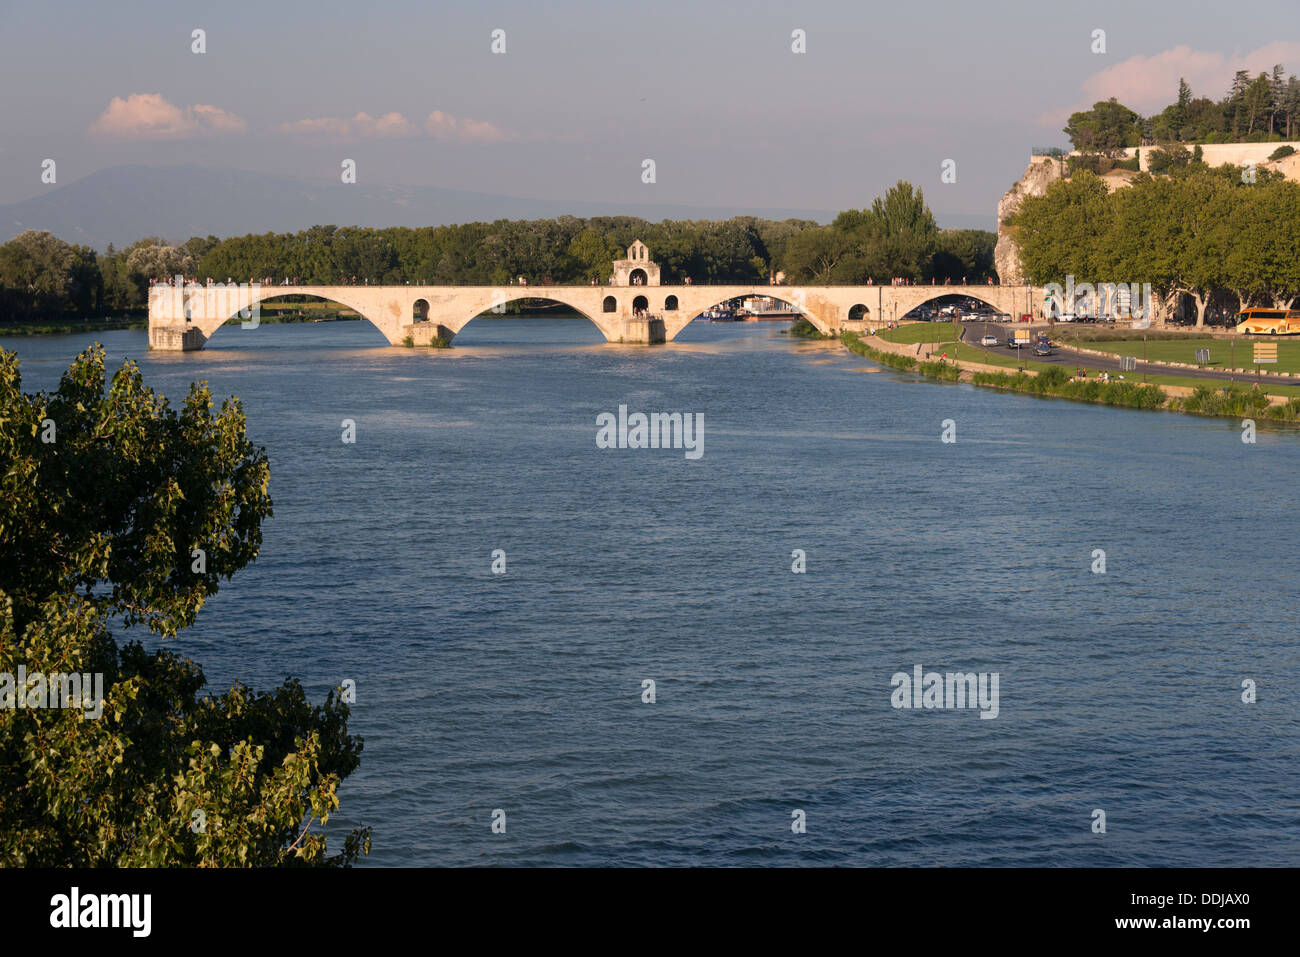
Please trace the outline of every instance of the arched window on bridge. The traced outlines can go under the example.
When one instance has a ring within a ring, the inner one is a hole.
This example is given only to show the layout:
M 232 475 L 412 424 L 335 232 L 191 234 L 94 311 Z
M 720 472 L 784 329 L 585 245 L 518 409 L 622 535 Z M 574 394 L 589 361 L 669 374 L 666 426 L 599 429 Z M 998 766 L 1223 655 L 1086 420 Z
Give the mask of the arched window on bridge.
M 633 308 L 636 310 L 644 310 L 648 309 L 648 299 L 644 296 L 637 296 L 633 302 Z
M 645 270 L 638 268 L 631 271 L 629 275 L 629 283 L 632 285 L 646 285 L 647 279 L 647 274 Z
M 412 309 L 412 322 L 420 322 L 427 321 L 429 309 L 429 302 L 422 298 L 415 300 Z
M 848 314 L 848 319 L 852 321 L 864 320 L 870 317 L 870 310 L 863 304 L 859 303 L 851 307 Z
M 614 313 L 618 307 L 614 296 L 607 296 L 603 299 L 602 308 L 603 312 L 608 313 Z
M 674 311 L 678 310 L 678 298 L 674 295 L 669 295 L 665 301 L 664 309 L 667 311 Z

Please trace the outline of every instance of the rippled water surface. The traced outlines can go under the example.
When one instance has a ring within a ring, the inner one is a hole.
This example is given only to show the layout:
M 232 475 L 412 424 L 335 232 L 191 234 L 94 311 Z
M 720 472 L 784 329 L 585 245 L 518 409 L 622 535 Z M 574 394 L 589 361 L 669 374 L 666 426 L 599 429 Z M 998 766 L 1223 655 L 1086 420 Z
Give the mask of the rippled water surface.
M 105 342 L 113 366 L 129 355 L 176 402 L 194 377 L 244 401 L 251 436 L 269 452 L 275 507 L 260 559 L 223 588 L 178 643 L 219 689 L 238 679 L 260 688 L 297 675 L 317 700 L 346 677 L 358 685 L 351 728 L 366 738 L 362 766 L 342 787 L 342 819 L 375 826 L 371 864 L 1295 865 L 1300 863 L 1295 518 L 1300 436 L 1265 430 L 1247 446 L 1236 423 L 1005 395 L 886 372 L 829 344 L 790 342 L 770 324 L 692 324 L 675 343 L 649 349 L 605 344 L 585 319 L 498 319 L 473 322 L 448 352 L 391 348 L 364 322 L 224 328 L 200 354 L 149 354 L 145 331 L 0 340 L 21 355 L 26 388 L 52 388 L 65 365 L 93 337 Z M 973 711 L 893 709 L 891 676 L 919 664 L 937 671 L 998 672 L 1001 711 L 990 721 Z M 599 450 L 595 416 L 618 409 L 703 413 L 704 457 L 692 462 L 679 450 Z M 494 548 L 507 553 L 507 574 L 490 573 Z M 792 810 L 806 811 L 807 834 L 791 833 Z M 1258 683 L 1258 703 L 1240 701 L 1245 678 Z M 356 421 L 356 444 L 341 443 L 342 419 Z M 496 808 L 507 812 L 507 834 L 489 830 Z M 957 442 L 940 442 L 942 420 L 955 420 Z M 805 550 L 807 573 L 792 574 L 792 550 Z M 1092 833 L 1092 810 L 1106 811 L 1107 833 Z M 1106 551 L 1106 574 L 1092 573 L 1094 548 Z M 656 681 L 656 703 L 640 700 L 645 678 Z

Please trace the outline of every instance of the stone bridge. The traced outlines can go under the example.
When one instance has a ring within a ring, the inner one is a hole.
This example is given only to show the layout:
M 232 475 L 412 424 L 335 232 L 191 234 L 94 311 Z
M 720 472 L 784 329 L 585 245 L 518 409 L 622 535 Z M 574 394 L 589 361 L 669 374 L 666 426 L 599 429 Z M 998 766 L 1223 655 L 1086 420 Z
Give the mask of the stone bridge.
M 916 307 L 943 296 L 960 295 L 980 300 L 1000 312 L 1041 314 L 1041 288 L 1027 286 L 969 285 L 853 286 L 711 285 L 505 286 L 244 285 L 233 287 L 193 284 L 152 286 L 149 298 L 149 336 L 151 349 L 181 351 L 201 349 L 223 324 L 261 302 L 290 295 L 315 297 L 339 303 L 374 324 L 392 345 L 428 345 L 437 337 L 448 341 L 474 318 L 518 299 L 545 299 L 567 305 L 594 322 L 608 342 L 651 343 L 670 341 L 703 311 L 731 299 L 769 296 L 792 305 L 822 332 L 861 328 L 899 319 Z

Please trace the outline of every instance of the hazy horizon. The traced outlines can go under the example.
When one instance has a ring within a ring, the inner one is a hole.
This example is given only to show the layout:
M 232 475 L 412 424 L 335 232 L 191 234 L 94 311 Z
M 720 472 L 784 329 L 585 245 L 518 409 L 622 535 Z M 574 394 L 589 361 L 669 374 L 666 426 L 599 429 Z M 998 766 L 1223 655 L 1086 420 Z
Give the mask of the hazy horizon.
M 1079 12 L 1017 0 L 871 10 L 847 2 L 659 4 L 562 2 L 545 7 L 515 2 L 485 3 L 471 9 L 400 1 L 367 5 L 366 16 L 297 2 L 274 5 L 145 2 L 129 11 L 80 2 L 7 4 L 0 73 L 7 88 L 23 91 L 0 104 L 0 206 L 31 200 L 106 169 L 130 165 L 206 167 L 338 184 L 343 160 L 356 162 L 356 185 L 441 189 L 550 202 L 585 202 L 657 221 L 656 208 L 838 211 L 865 206 L 900 178 L 920 186 L 940 223 L 993 222 L 997 201 L 1023 171 L 1030 147 L 1066 145 L 1061 127 L 1069 112 L 1111 95 L 1138 110 L 1151 111 L 1172 100 L 1181 75 L 1198 95 L 1221 98 L 1235 69 L 1300 71 L 1300 42 L 1270 40 L 1300 25 L 1300 12 L 1290 0 L 1262 0 L 1247 17 L 1225 18 L 1162 0 L 1141 6 L 1102 0 Z M 45 159 L 57 161 L 56 184 L 40 180 Z M 1097 29 L 1105 30 L 1105 53 L 1092 53 Z M 642 182 L 646 159 L 655 161 L 655 182 Z M 940 180 L 948 160 L 955 164 L 956 183 Z M 204 53 L 193 53 L 195 29 L 203 30 Z

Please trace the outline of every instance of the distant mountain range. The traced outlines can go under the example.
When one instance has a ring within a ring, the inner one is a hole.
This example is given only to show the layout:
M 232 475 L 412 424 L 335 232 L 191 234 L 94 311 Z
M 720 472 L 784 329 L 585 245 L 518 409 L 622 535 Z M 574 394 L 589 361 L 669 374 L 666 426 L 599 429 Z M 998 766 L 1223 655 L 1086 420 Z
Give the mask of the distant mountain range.
M 89 245 L 102 251 L 110 242 L 120 247 L 150 235 L 178 242 L 195 235 L 224 237 L 252 233 L 297 231 L 319 223 L 340 226 L 430 226 L 501 219 L 534 219 L 569 214 L 581 217 L 622 214 L 650 219 L 724 219 L 743 214 L 772 219 L 803 218 L 828 223 L 835 213 L 827 210 L 683 206 L 533 199 L 440 188 L 331 183 L 238 170 L 190 165 L 170 166 L 126 165 L 99 170 L 77 181 L 20 202 L 0 206 L 0 242 L 29 229 L 46 229 L 67 242 Z M 941 217 L 941 226 L 960 228 L 990 228 L 993 215 Z

